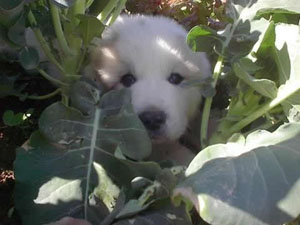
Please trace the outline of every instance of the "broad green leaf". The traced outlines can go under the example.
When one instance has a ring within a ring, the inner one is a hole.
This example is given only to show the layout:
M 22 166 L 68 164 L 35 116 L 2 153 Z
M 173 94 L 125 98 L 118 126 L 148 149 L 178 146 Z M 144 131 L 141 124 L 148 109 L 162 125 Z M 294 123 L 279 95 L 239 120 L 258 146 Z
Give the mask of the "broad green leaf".
M 78 15 L 77 18 L 79 18 L 80 21 L 79 26 L 79 32 L 83 40 L 85 46 L 88 46 L 91 41 L 94 37 L 100 37 L 102 32 L 103 31 L 105 26 L 101 23 L 101 21 L 97 19 L 98 18 L 90 15 Z
M 244 70 L 239 63 L 235 63 L 233 66 L 234 71 L 236 75 L 237 76 L 255 90 L 259 93 L 264 96 L 272 99 L 276 97 L 277 93 L 277 87 L 274 81 L 273 81 L 266 79 L 257 79 L 253 77 Z
M 282 224 L 290 221 L 298 216 L 300 212 L 300 173 L 299 169 L 300 163 L 300 151 L 299 147 L 300 131 L 300 123 L 291 123 L 281 126 L 279 129 L 272 133 L 260 130 L 250 134 L 246 139 L 236 138 L 237 142 L 231 142 L 210 146 L 199 153 L 190 164 L 186 172 L 186 177 L 182 183 L 178 185 L 175 191 L 175 198 L 181 199 L 183 197 L 188 201 L 193 203 L 202 218 L 212 225 L 221 225 L 245 224 L 250 225 L 273 224 Z
M 8 0 L 10 1 L 4 0 L 0 0 L 0 24 L 4 25 L 4 26 L 8 27 L 15 23 L 22 11 L 24 6 L 24 1 L 22 0 Z
M 60 103 L 55 103 L 47 108 L 41 115 L 39 126 L 41 131 L 32 136 L 30 143 L 34 149 L 19 152 L 15 164 L 15 171 L 17 179 L 15 194 L 16 194 L 16 206 L 21 214 L 24 224 L 33 225 L 47 223 L 58 220 L 65 216 L 83 218 L 95 224 L 99 224 L 111 211 L 121 187 L 129 187 L 132 179 L 139 176 L 153 180 L 161 170 L 158 164 L 151 162 L 137 162 L 116 157 L 114 151 L 118 148 L 128 157 L 139 160 L 150 154 L 150 141 L 140 121 L 134 121 L 138 119 L 129 105 L 127 90 L 109 92 L 99 100 L 99 94 L 91 96 L 90 102 L 94 104 L 94 111 L 84 115 L 76 109 L 68 107 Z M 96 196 L 99 200 L 98 206 L 91 201 Z M 99 213 L 94 213 L 98 209 Z
M 35 48 L 31 47 L 24 47 L 19 54 L 19 59 L 21 64 L 25 69 L 30 70 L 34 69 L 38 66 L 39 62 L 39 56 L 38 52 Z
M 84 143 L 92 138 L 91 127 L 96 126 L 96 140 L 98 145 L 107 145 L 111 146 L 108 151 L 114 151 L 118 145 L 122 151 L 126 156 L 136 160 L 140 160 L 148 156 L 151 152 L 151 143 L 146 131 L 136 115 L 133 111 L 132 106 L 127 103 L 129 93 L 124 90 L 118 92 L 113 91 L 103 96 L 100 102 L 100 108 L 95 110 L 93 114 L 85 116 L 80 112 L 75 109 L 66 107 L 63 104 L 57 103 L 51 106 L 41 115 L 39 124 L 42 132 L 53 142 L 66 144 L 78 141 L 79 140 Z M 100 116 L 99 120 L 95 121 L 96 112 Z M 106 104 L 105 104 L 106 99 L 112 100 Z M 132 140 L 130 142 L 124 140 Z M 93 104 L 96 105 L 97 101 Z

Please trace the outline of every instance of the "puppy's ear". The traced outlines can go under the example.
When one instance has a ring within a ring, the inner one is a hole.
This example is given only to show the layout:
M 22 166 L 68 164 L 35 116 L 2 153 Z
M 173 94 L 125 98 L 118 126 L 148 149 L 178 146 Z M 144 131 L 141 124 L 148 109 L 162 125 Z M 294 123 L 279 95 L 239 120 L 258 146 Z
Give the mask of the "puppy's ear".
M 90 50 L 90 59 L 91 63 L 90 66 L 94 73 L 95 78 L 94 78 L 97 82 L 101 82 L 103 84 L 108 88 L 110 88 L 114 85 L 117 80 L 117 78 L 114 74 L 114 70 L 117 66 L 119 61 L 116 53 L 114 49 L 114 45 L 112 41 L 102 40 L 99 39 L 93 43 L 93 47 Z
M 93 46 L 90 50 L 91 63 L 93 68 L 97 71 L 98 70 L 104 67 L 110 62 L 113 63 L 115 60 L 116 62 L 116 55 L 113 47 L 113 43 L 111 41 L 101 40 L 102 39 L 98 39 L 94 41 L 92 45 Z

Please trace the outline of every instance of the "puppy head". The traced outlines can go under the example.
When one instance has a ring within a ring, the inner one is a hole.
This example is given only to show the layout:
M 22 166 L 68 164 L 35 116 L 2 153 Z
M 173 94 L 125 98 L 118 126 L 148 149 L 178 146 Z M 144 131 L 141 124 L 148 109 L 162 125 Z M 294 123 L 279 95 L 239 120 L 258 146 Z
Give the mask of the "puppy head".
M 210 76 L 210 68 L 209 63 L 204 53 L 196 53 L 191 51 L 187 45 L 185 40 L 187 32 L 173 20 L 164 17 L 136 16 L 122 16 L 110 27 L 103 34 L 102 38 L 93 50 L 91 59 L 93 68 L 96 72 L 100 79 L 107 87 L 118 89 L 126 87 L 131 89 L 132 97 L 132 103 L 136 112 L 147 129 L 151 137 L 155 139 L 166 138 L 173 140 L 179 138 L 184 132 L 187 126 L 188 121 L 195 113 L 200 102 L 201 98 L 200 90 L 196 87 L 184 87 L 179 85 L 186 80 L 204 78 Z

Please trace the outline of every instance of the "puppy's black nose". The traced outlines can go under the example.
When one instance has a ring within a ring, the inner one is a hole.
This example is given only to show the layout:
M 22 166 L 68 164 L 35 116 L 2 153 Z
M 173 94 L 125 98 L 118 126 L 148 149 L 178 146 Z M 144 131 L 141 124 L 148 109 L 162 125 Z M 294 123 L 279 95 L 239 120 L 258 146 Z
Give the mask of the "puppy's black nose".
M 155 131 L 159 130 L 164 123 L 165 123 L 166 119 L 166 114 L 162 111 L 146 111 L 139 114 L 140 121 L 141 120 L 146 128 L 151 131 Z

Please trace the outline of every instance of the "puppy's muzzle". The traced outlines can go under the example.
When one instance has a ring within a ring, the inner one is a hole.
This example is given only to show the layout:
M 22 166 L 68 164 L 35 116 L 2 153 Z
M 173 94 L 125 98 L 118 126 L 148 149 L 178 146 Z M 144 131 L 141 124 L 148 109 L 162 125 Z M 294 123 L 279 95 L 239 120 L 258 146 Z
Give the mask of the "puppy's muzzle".
M 140 119 L 143 123 L 147 130 L 148 130 L 151 132 L 155 132 L 159 131 L 164 124 L 165 124 L 167 116 L 166 115 L 163 111 L 145 111 L 141 113 L 140 112 L 139 117 Z

